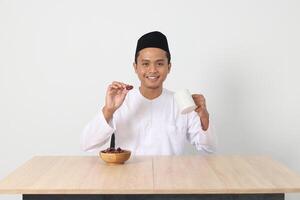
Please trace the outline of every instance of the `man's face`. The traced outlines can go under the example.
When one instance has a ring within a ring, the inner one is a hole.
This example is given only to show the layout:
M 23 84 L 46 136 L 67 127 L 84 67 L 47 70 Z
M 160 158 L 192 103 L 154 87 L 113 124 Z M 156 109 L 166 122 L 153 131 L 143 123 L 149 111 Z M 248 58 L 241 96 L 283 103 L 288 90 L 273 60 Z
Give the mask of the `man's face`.
M 171 66 L 170 62 L 168 64 L 168 59 L 164 50 L 157 48 L 146 48 L 139 51 L 139 54 L 137 58 L 137 63 L 134 63 L 135 72 L 136 72 L 141 82 L 141 86 L 150 89 L 157 89 L 162 87 L 163 83 L 163 82 L 166 78 L 168 73 L 169 73 Z

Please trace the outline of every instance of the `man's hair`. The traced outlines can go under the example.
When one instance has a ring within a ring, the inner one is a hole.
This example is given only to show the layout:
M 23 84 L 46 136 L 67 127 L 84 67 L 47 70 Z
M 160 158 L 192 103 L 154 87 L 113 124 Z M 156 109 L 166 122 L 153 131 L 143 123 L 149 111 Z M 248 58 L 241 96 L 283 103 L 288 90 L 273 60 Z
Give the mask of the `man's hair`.
M 167 59 L 168 59 L 168 63 L 169 65 L 171 60 L 170 53 L 165 51 Z M 135 55 L 135 60 L 134 60 L 137 65 L 137 59 L 139 55 L 139 53 L 138 51 Z

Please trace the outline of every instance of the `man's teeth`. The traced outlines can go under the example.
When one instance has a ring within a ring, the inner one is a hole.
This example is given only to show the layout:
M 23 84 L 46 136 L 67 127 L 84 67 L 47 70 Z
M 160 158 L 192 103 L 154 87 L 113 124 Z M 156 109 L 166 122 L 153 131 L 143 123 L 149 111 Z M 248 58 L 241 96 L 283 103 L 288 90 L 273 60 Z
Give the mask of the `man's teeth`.
M 159 77 L 155 76 L 148 76 L 147 78 L 151 79 L 155 79 Z

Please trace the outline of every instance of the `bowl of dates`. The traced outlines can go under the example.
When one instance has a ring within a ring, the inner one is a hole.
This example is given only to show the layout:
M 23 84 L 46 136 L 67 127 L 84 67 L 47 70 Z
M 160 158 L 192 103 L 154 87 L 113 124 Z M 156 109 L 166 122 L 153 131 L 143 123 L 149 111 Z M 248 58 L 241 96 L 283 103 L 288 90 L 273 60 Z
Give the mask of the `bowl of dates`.
M 99 154 L 100 158 L 108 164 L 113 164 L 111 165 L 118 164 L 122 164 L 130 158 L 131 152 L 132 151 L 124 150 L 119 147 L 120 148 L 108 148 L 99 152 Z

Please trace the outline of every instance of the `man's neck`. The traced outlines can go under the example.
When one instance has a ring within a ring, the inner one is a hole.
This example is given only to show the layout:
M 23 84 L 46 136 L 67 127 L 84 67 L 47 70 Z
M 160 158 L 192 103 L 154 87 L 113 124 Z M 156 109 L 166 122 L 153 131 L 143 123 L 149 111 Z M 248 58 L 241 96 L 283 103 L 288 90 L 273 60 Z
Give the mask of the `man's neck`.
M 162 87 L 153 89 L 149 88 L 148 88 L 141 86 L 139 89 L 141 94 L 146 98 L 151 100 L 156 98 L 160 96 L 162 92 L 163 87 L 162 89 Z

